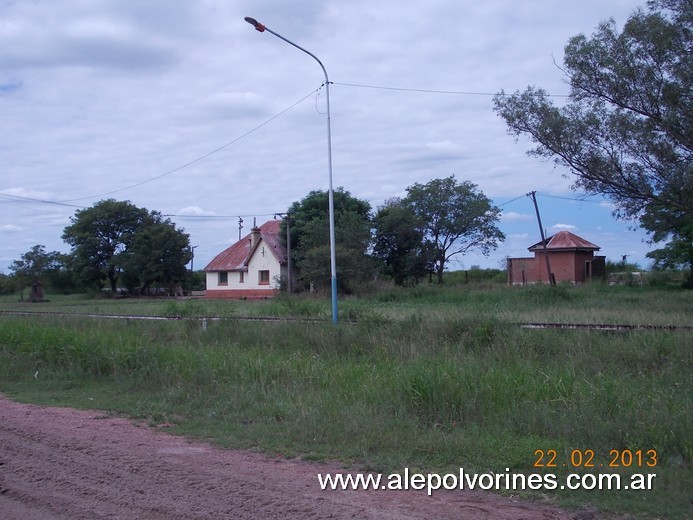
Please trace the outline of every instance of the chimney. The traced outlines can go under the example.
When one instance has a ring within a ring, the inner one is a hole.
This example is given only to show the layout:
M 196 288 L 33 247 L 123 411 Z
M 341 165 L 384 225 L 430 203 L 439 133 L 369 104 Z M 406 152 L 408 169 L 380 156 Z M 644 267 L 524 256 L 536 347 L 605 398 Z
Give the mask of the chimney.
M 251 250 L 253 249 L 260 240 L 261 234 L 261 229 L 255 226 L 251 229 L 250 236 L 250 244 Z

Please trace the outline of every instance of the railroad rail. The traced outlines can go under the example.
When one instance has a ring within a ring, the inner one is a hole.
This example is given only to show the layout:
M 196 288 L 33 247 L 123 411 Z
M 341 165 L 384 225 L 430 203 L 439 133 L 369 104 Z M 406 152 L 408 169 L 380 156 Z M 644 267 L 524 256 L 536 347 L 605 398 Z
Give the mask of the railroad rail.
M 8 311 L 0 310 L 0 316 L 13 316 L 30 317 L 34 316 L 72 318 L 115 319 L 153 321 L 199 321 L 205 329 L 207 322 L 220 321 L 236 321 L 286 323 L 330 323 L 329 319 L 297 317 L 259 316 L 234 316 L 224 317 L 218 316 L 198 317 L 178 316 L 160 316 L 84 313 L 67 313 L 44 311 Z M 693 332 L 693 326 L 677 325 L 654 325 L 620 324 L 565 323 L 550 323 L 533 322 L 529 323 L 514 323 L 518 327 L 526 329 L 590 330 L 603 331 L 680 331 Z M 357 320 L 341 320 L 348 324 L 354 324 Z

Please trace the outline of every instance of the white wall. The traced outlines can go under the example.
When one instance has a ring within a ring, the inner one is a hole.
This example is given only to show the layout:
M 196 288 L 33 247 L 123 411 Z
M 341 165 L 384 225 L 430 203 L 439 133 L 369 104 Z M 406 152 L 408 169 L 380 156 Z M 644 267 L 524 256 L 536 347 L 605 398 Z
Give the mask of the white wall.
M 281 267 L 280 263 L 276 259 L 268 247 L 262 239 L 259 245 L 249 263 L 247 272 L 243 273 L 244 282 L 240 284 L 240 273 L 236 271 L 232 271 L 228 272 L 228 285 L 219 285 L 219 272 L 206 272 L 206 290 L 268 290 L 278 288 L 275 279 L 285 274 L 286 269 Z M 259 272 L 263 270 L 269 270 L 269 285 L 259 284 Z

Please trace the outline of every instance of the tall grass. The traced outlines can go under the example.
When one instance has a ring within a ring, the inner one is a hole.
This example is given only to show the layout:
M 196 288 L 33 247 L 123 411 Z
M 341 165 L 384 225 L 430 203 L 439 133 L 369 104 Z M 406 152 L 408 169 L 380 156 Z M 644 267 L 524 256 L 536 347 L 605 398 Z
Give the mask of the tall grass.
M 231 320 L 210 322 L 204 331 L 197 321 L 151 322 L 36 318 L 30 319 L 0 318 L 0 389 L 20 395 L 42 395 L 176 423 L 178 431 L 212 438 L 225 445 L 252 448 L 313 459 L 337 459 L 369 469 L 392 471 L 407 466 L 433 471 L 463 466 L 467 469 L 533 471 L 535 449 L 554 449 L 564 454 L 575 448 L 592 449 L 604 459 L 611 449 L 658 449 L 663 485 L 643 499 L 637 492 L 594 496 L 572 492 L 568 499 L 589 501 L 609 510 L 643 509 L 647 514 L 684 516 L 691 511 L 688 501 L 693 453 L 691 409 L 693 352 L 690 332 L 661 331 L 620 333 L 520 329 L 500 313 L 479 311 L 509 305 L 491 293 L 428 293 L 428 289 L 415 292 L 409 301 L 395 291 L 382 302 L 345 301 L 344 308 L 359 318 L 358 323 L 336 327 L 328 323 L 248 323 Z M 551 298 L 554 306 L 569 306 L 585 296 L 571 290 L 535 291 L 531 290 L 516 297 L 524 303 Z M 280 315 L 291 305 L 296 313 L 311 316 L 322 313 L 321 302 L 276 300 L 265 307 Z M 476 312 L 433 309 L 433 303 L 450 306 L 449 301 L 475 301 Z M 409 309 L 393 321 L 382 306 L 394 302 Z M 165 313 L 204 313 L 199 306 L 186 309 L 167 307 Z M 107 399 L 94 388 L 111 388 Z

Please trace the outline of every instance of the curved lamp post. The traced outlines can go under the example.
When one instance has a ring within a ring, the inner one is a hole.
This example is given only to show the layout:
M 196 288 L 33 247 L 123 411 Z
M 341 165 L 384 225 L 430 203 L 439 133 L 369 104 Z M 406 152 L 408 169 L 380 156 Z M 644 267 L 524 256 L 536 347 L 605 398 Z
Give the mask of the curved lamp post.
M 328 194 L 329 210 L 330 243 L 331 265 L 331 283 L 332 305 L 332 318 L 335 326 L 338 322 L 337 295 L 336 260 L 335 247 L 334 205 L 332 177 L 331 125 L 330 120 L 329 81 L 327 72 L 321 61 L 312 53 L 300 46 L 268 28 L 253 18 L 249 17 L 244 17 L 245 21 L 254 26 L 257 31 L 262 32 L 266 31 L 270 33 L 307 54 L 317 61 L 324 73 L 325 77 L 325 82 L 327 106 L 327 133 L 328 155 L 329 189 Z

